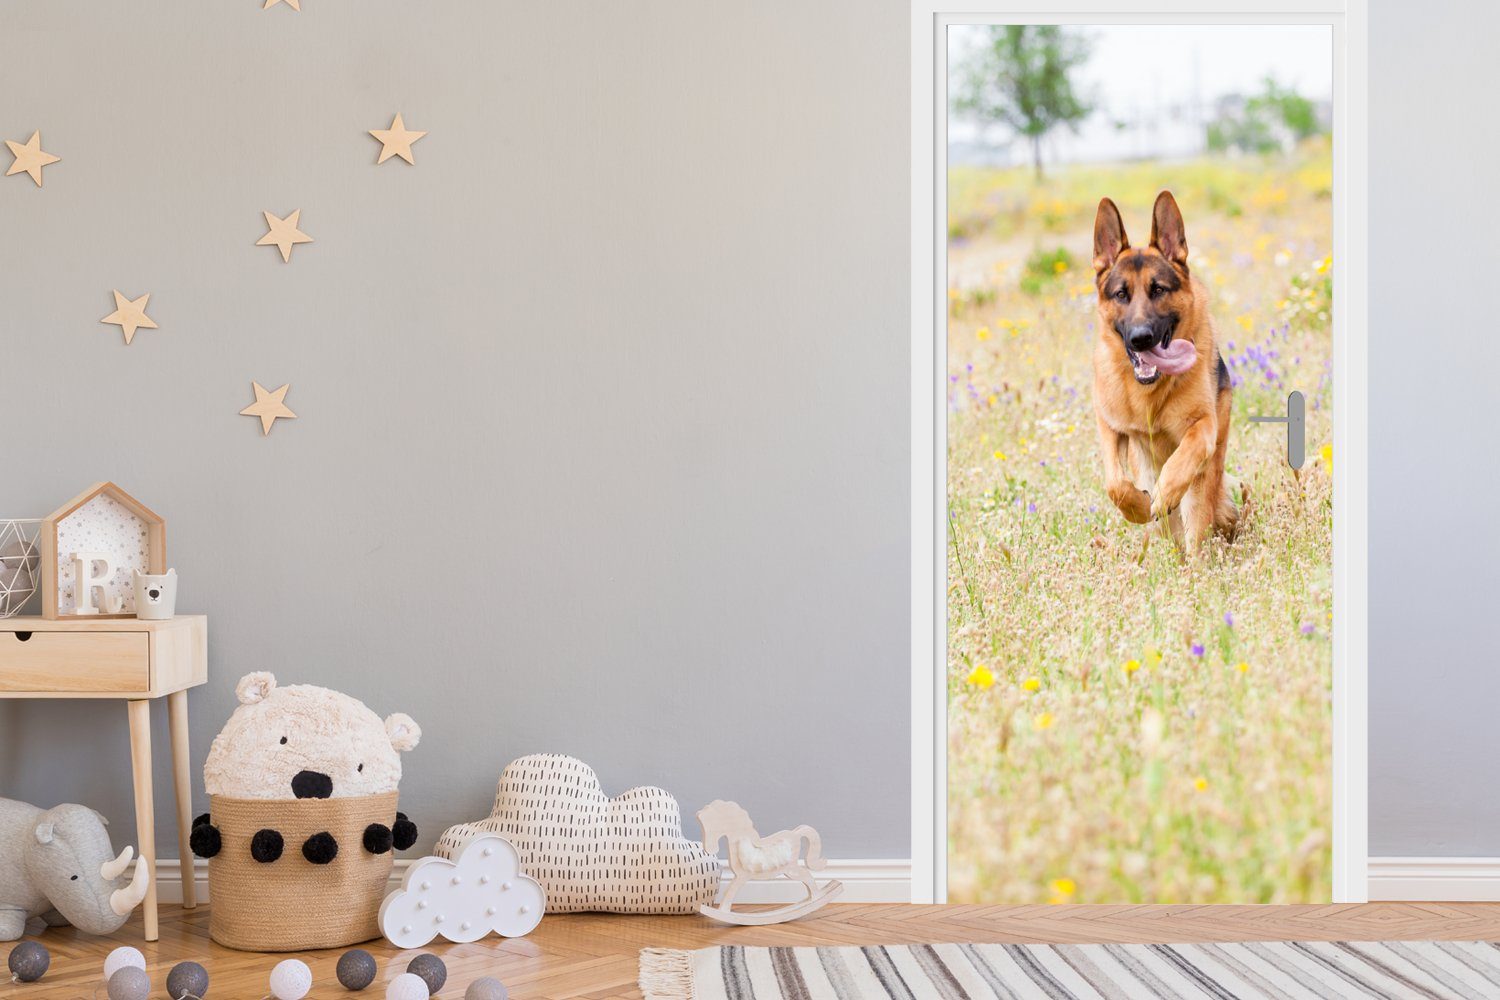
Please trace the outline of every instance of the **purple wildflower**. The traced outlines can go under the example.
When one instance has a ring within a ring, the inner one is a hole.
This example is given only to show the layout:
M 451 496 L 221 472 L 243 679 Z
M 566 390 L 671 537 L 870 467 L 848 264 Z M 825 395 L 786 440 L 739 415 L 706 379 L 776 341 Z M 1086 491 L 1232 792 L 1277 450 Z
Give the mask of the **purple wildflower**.
M 1203 657 L 1205 653 L 1205 646 L 1200 642 L 1194 642 L 1191 647 L 1191 653 L 1194 657 L 1199 658 Z
M 1301 625 L 1300 631 L 1302 635 L 1312 635 L 1315 631 L 1315 626 L 1310 622 L 1306 622 Z
M 1226 611 L 1223 616 L 1224 624 L 1232 628 L 1235 623 L 1234 618 L 1231 612 Z

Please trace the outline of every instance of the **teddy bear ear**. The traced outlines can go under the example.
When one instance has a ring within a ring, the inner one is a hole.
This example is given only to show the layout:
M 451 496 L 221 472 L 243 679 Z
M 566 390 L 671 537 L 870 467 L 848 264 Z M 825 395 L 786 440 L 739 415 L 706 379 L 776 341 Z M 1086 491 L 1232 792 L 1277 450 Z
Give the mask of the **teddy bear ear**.
M 276 686 L 276 678 L 269 672 L 253 672 L 241 678 L 236 686 L 236 694 L 238 699 L 242 704 L 249 705 L 259 703 L 269 696 Z
M 50 821 L 44 821 L 36 826 L 34 833 L 37 841 L 41 844 L 50 844 L 54 838 L 54 824 Z
M 399 752 L 409 751 L 418 745 L 421 735 L 421 730 L 417 723 L 408 715 L 397 712 L 387 717 L 384 721 L 385 727 L 393 748 Z

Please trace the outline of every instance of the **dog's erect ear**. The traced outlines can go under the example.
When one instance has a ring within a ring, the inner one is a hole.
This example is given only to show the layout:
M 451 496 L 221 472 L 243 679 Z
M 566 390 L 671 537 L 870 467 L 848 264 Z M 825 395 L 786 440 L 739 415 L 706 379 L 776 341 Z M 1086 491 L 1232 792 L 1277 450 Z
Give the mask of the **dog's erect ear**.
M 1153 210 L 1150 245 L 1156 248 L 1163 256 L 1185 268 L 1187 263 L 1188 250 L 1183 219 L 1177 203 L 1169 190 L 1163 190 L 1157 197 Z
M 1099 202 L 1094 228 L 1094 252 L 1093 263 L 1096 274 L 1101 274 L 1112 266 L 1119 254 L 1130 246 L 1118 208 L 1110 198 L 1106 197 Z

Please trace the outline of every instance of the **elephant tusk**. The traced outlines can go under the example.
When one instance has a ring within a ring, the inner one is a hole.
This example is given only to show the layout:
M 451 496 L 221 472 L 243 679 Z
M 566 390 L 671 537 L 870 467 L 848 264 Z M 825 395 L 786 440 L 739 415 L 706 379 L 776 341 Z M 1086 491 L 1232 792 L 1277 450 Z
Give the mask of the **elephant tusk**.
M 117 916 L 126 917 L 144 900 L 147 893 L 150 875 L 144 857 L 136 860 L 135 873 L 128 887 L 114 891 L 110 896 L 110 908 Z
M 100 874 L 107 881 L 112 881 L 117 878 L 127 869 L 133 855 L 133 847 L 127 844 L 117 858 L 101 865 Z

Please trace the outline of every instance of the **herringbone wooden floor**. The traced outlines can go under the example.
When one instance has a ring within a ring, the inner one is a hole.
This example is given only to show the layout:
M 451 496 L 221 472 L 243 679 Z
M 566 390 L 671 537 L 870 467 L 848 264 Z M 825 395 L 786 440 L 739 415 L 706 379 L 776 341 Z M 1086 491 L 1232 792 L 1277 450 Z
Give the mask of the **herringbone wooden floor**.
M 551 915 L 527 938 L 431 947 L 446 961 L 450 976 L 441 996 L 459 998 L 470 980 L 492 974 L 507 984 L 514 1000 L 533 998 L 636 998 L 637 954 L 645 947 L 701 948 L 716 944 L 787 945 L 947 942 L 1161 942 L 1293 939 L 1500 939 L 1500 903 L 1448 904 L 1375 904 L 1357 905 L 1251 906 L 984 906 L 832 905 L 803 922 L 760 928 L 728 928 L 701 917 L 642 917 L 599 915 Z M 190 959 L 205 965 L 212 979 L 208 1000 L 262 1000 L 270 970 L 281 956 L 237 952 L 214 945 L 208 938 L 206 906 L 193 911 L 165 905 L 161 917 L 161 940 L 145 945 L 138 915 L 111 938 L 93 938 L 66 928 L 48 930 L 40 939 L 54 956 L 49 974 L 36 985 L 0 984 L 0 998 L 35 1000 L 85 1000 L 94 996 L 105 954 L 122 943 L 143 950 L 156 988 L 152 998 L 164 996 L 165 976 L 174 963 Z M 352 996 L 338 985 L 333 970 L 341 951 L 298 953 L 312 967 L 316 981 L 309 1000 Z M 377 942 L 364 945 L 381 963 L 379 979 L 363 996 L 383 997 L 384 983 L 402 971 L 413 954 Z

